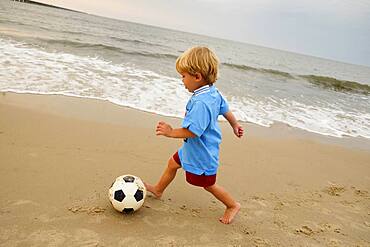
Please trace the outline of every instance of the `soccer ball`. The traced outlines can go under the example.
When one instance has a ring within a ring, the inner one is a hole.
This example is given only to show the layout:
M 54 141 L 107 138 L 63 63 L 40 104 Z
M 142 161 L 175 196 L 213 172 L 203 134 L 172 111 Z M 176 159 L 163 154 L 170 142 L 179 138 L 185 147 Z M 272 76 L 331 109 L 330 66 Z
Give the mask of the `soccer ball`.
M 124 175 L 116 178 L 109 190 L 109 199 L 113 207 L 118 211 L 124 213 L 128 213 L 133 212 L 139 209 L 143 205 L 146 195 L 146 189 L 143 182 L 140 178 L 133 175 Z

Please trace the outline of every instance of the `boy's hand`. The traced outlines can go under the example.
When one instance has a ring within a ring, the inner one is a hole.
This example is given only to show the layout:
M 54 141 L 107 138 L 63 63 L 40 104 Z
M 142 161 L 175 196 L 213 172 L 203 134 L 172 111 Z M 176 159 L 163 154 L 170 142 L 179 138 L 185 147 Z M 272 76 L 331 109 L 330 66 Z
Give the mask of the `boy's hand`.
M 233 129 L 234 134 L 238 137 L 240 138 L 242 137 L 244 132 L 243 128 L 237 121 L 235 117 L 231 111 L 228 111 L 223 115 L 229 123 Z
M 168 124 L 162 121 L 160 121 L 157 126 L 156 129 L 156 135 L 163 135 L 167 137 L 171 137 L 172 130 L 173 130 L 171 126 Z
M 242 126 L 238 124 L 236 124 L 233 128 L 234 133 L 237 137 L 241 138 L 243 135 L 244 131 Z

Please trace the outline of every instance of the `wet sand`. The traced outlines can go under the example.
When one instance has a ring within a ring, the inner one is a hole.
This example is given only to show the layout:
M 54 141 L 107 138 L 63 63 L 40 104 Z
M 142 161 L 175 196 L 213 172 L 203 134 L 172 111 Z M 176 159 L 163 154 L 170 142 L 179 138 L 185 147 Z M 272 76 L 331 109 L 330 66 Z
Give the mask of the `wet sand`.
M 224 211 L 223 205 L 202 189 L 190 186 L 186 182 L 182 170 L 160 200 L 148 196 L 141 210 L 126 216 L 115 211 L 108 200 L 108 188 L 118 175 L 133 174 L 150 183 L 155 183 L 161 174 L 169 157 L 180 147 L 182 141 L 155 136 L 154 128 L 160 119 L 180 127 L 181 120 L 138 111 L 95 100 L 58 96 L 2 93 L 0 100 L 0 246 L 128 246 L 233 246 L 370 246 L 370 141 L 358 138 L 336 138 L 320 136 L 282 125 L 266 128 L 244 123 L 245 137 L 240 140 L 234 137 L 227 123 L 222 122 L 223 138 L 221 149 L 218 183 L 226 188 L 242 204 L 242 209 L 231 225 L 223 225 L 217 221 Z

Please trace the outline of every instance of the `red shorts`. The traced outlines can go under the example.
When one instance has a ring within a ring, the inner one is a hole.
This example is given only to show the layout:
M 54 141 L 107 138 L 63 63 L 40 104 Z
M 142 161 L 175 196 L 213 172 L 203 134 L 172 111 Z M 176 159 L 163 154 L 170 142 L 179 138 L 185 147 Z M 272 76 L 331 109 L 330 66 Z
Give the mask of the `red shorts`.
M 206 174 L 198 175 L 194 174 L 186 171 L 186 181 L 191 184 L 197 186 L 202 187 L 206 187 L 214 185 L 216 181 L 216 174 L 212 175 L 204 175 Z M 177 152 L 173 155 L 173 159 L 181 166 L 181 162 L 179 158 L 178 152 Z

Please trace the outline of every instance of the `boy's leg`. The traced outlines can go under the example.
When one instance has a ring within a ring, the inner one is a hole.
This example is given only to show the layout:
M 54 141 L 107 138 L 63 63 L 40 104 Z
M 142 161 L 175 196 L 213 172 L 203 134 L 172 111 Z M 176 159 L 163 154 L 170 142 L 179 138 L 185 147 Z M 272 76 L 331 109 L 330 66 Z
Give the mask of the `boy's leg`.
M 146 189 L 152 193 L 158 198 L 160 198 L 166 188 L 171 182 L 174 178 L 175 178 L 177 170 L 182 167 L 171 157 L 168 162 L 168 164 L 160 179 L 156 185 L 151 185 L 144 182 Z
M 206 187 L 203 188 L 211 193 L 226 206 L 226 209 L 223 216 L 219 219 L 222 223 L 227 224 L 231 223 L 234 218 L 239 211 L 241 206 L 238 202 L 236 202 L 226 190 L 222 187 L 218 185 L 214 184 L 214 185 Z

